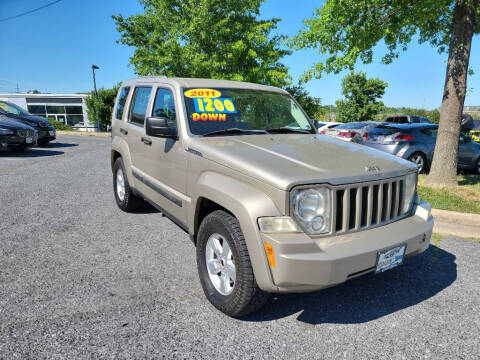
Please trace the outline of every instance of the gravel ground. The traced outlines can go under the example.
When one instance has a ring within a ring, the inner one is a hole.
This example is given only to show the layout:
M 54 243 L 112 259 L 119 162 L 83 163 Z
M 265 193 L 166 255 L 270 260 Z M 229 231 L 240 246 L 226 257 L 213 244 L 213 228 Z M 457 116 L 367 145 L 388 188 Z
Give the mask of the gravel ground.
M 87 359 L 96 358 L 274 358 L 409 359 L 416 358 L 447 359 L 478 359 L 480 355 L 480 244 L 455 238 L 447 238 L 421 255 L 407 260 L 403 266 L 377 276 L 368 275 L 339 286 L 311 294 L 274 296 L 263 311 L 241 320 L 228 318 L 213 308 L 204 297 L 196 273 L 195 250 L 187 235 L 156 211 L 148 208 L 141 213 L 125 214 L 116 207 L 113 196 L 109 163 L 109 138 L 69 136 L 61 136 L 47 148 L 36 148 L 21 154 L 0 154 L 0 359 L 30 358 Z

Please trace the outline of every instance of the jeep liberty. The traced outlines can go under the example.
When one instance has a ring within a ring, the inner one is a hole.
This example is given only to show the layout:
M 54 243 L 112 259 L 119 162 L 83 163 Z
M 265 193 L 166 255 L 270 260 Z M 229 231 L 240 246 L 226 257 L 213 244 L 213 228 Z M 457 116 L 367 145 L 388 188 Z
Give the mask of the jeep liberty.
M 295 100 L 283 89 L 248 83 L 218 80 L 156 77 L 143 77 L 124 81 L 117 95 L 112 122 L 111 164 L 115 199 L 120 209 L 127 212 L 134 211 L 145 201 L 161 211 L 188 234 L 196 247 L 198 273 L 206 297 L 219 310 L 232 317 L 239 317 L 258 310 L 265 304 L 271 292 L 307 292 L 329 287 L 370 272 L 380 273 L 402 264 L 404 258 L 421 253 L 429 246 L 433 225 L 429 204 L 419 199 L 417 193 L 417 167 L 410 162 L 371 148 L 316 134 L 313 124 Z

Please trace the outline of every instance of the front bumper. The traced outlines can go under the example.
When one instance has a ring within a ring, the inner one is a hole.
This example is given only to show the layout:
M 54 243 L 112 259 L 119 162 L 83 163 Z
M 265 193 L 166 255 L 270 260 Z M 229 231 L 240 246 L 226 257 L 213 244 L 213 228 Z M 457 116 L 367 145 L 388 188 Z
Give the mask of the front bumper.
M 56 131 L 53 129 L 49 129 L 45 130 L 43 129 L 39 129 L 38 132 L 38 141 L 51 141 L 56 139 Z
M 37 139 L 35 135 L 31 136 L 31 142 L 27 142 L 26 137 L 13 134 L 15 135 L 0 135 L 0 151 L 3 150 L 12 150 L 23 149 L 34 146 Z
M 433 217 L 428 215 L 428 204 L 423 202 L 416 206 L 414 216 L 372 229 L 336 236 L 328 237 L 312 238 L 305 234 L 261 234 L 262 241 L 269 243 L 273 247 L 276 265 L 271 271 L 274 284 L 277 292 L 304 292 L 317 290 L 342 283 L 351 278 L 362 275 L 375 270 L 378 251 L 402 244 L 407 244 L 405 256 L 413 256 L 426 250 L 429 245 L 433 227 Z

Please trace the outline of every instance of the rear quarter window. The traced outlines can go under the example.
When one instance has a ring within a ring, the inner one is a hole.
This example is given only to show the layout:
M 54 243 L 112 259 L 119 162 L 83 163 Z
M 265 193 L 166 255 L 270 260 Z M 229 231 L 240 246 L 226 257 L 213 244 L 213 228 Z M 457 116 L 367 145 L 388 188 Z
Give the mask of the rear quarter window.
M 115 118 L 119 120 L 121 120 L 123 116 L 124 110 L 126 103 L 127 98 L 130 91 L 130 87 L 124 87 L 122 88 L 121 88 L 117 103 L 115 109 L 116 109 L 115 114 Z

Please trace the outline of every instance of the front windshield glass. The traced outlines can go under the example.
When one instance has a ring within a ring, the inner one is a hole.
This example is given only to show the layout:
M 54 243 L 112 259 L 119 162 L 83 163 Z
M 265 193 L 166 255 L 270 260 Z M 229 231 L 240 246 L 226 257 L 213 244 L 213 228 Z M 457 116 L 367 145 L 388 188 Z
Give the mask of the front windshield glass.
M 312 128 L 308 119 L 302 110 L 290 96 L 279 93 L 246 89 L 224 88 L 214 88 L 204 89 L 193 88 L 184 90 L 184 96 L 190 129 L 194 135 L 203 135 L 218 131 L 224 131 L 230 129 L 244 130 L 246 134 L 252 134 L 255 130 L 260 132 L 275 129 L 284 129 L 294 131 L 312 132 Z M 239 134 L 243 131 L 238 131 L 235 135 Z
M 29 113 L 25 110 L 19 106 L 10 102 L 0 101 L 0 109 L 1 109 L 8 113 L 16 115 L 29 115 Z

